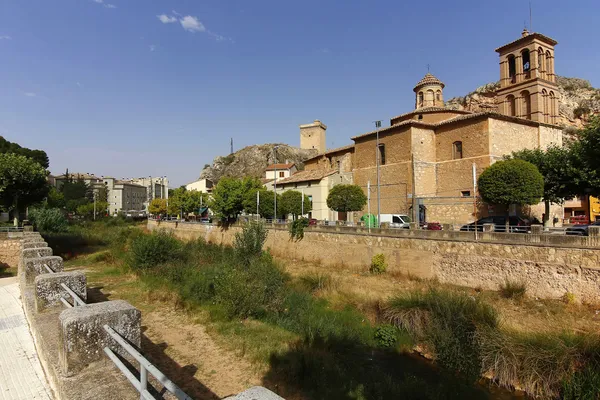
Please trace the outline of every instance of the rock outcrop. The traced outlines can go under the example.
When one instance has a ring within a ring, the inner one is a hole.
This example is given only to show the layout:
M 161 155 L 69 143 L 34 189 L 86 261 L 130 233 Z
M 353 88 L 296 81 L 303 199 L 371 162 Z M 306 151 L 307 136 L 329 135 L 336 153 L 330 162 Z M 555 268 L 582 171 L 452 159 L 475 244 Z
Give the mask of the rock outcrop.
M 589 81 L 583 79 L 562 77 L 558 76 L 557 83 L 559 90 L 560 105 L 559 110 L 559 124 L 567 128 L 571 127 L 578 128 L 583 127 L 592 115 L 600 114 L 600 89 L 593 88 Z M 496 95 L 495 91 L 499 88 L 499 82 L 494 83 L 489 83 L 479 88 L 463 97 L 456 97 L 449 100 L 445 103 L 447 108 L 477 112 L 493 111 L 496 110 Z
M 237 177 L 235 178 L 249 177 L 264 178 L 267 166 L 274 163 L 273 152 L 273 148 L 277 146 L 276 153 L 277 163 L 295 163 L 299 170 L 303 169 L 303 162 L 317 154 L 316 150 L 308 149 L 302 149 L 284 144 L 264 144 L 244 147 L 238 151 L 227 156 L 217 156 L 214 160 L 212 165 L 206 165 L 200 175 L 200 179 L 206 178 L 211 180 L 216 183 L 223 177 Z

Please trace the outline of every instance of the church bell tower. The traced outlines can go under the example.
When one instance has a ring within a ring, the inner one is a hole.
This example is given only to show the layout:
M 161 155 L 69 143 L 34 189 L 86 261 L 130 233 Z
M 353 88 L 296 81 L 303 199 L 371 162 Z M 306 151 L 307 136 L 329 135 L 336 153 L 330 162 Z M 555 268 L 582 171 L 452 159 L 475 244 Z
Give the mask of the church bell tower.
M 520 38 L 514 41 L 496 49 L 500 59 L 500 87 L 497 91 L 497 98 L 498 112 L 502 114 L 550 124 L 558 123 L 559 110 L 558 105 L 558 90 L 554 65 L 554 46 L 558 43 L 554 40 L 539 33 L 531 33 L 524 29 Z

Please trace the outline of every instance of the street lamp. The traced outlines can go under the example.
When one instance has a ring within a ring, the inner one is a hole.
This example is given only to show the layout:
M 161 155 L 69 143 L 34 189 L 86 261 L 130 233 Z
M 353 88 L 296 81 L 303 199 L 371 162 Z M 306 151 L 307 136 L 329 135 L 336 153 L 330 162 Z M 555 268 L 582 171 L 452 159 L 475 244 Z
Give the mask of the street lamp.
M 274 170 L 274 217 L 275 223 L 277 220 L 277 205 L 276 190 L 277 172 L 277 168 L 276 149 L 280 146 L 274 146 L 273 149 Z
M 377 199 L 378 227 L 381 227 L 380 200 L 381 196 L 380 195 L 380 153 L 381 153 L 379 141 L 379 130 L 381 127 L 381 120 L 375 121 L 376 131 L 376 163 L 377 185 Z

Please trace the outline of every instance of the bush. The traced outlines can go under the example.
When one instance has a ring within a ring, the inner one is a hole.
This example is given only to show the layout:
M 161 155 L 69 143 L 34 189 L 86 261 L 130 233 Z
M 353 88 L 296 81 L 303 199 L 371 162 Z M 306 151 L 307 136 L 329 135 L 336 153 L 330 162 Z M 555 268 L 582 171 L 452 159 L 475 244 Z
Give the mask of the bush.
M 263 224 L 255 221 L 247 223 L 243 228 L 241 232 L 236 233 L 233 246 L 238 258 L 245 263 L 249 263 L 252 259 L 260 256 L 265 242 L 267 238 L 268 232 Z
M 62 211 L 56 208 L 46 209 L 39 208 L 30 210 L 29 217 L 35 227 L 39 232 L 46 233 L 55 233 L 66 232 L 68 229 L 68 222 Z
M 183 257 L 181 242 L 170 234 L 164 231 L 160 231 L 149 234 L 143 234 L 135 238 L 131 243 L 130 256 L 130 264 L 133 269 L 148 269 L 167 262 L 177 260 Z
M 305 275 L 300 278 L 300 283 L 310 292 L 316 292 L 325 289 L 334 288 L 335 284 L 331 276 L 326 274 L 318 273 L 312 273 L 314 274 Z
M 389 348 L 395 346 L 398 340 L 398 336 L 399 330 L 396 326 L 389 324 L 384 324 L 377 327 L 375 331 L 375 338 L 377 343 L 380 347 Z
M 387 263 L 386 263 L 384 254 L 379 253 L 372 257 L 372 260 L 370 268 L 370 272 L 376 274 L 384 273 L 387 269 Z
M 407 294 L 393 298 L 384 309 L 384 316 L 392 323 L 407 330 L 416 342 L 422 343 L 433 353 L 438 363 L 449 372 L 458 373 L 472 383 L 480 377 L 481 369 L 481 358 L 479 346 L 475 338 L 476 332 L 480 327 L 494 329 L 498 327 L 498 317 L 495 309 L 479 300 L 461 292 L 443 291 L 431 289 L 426 292 L 414 291 Z
M 298 218 L 290 223 L 289 226 L 290 240 L 302 240 L 304 237 L 304 229 L 309 226 L 309 220 L 306 218 Z
M 506 279 L 504 283 L 500 287 L 500 292 L 502 297 L 512 299 L 520 300 L 525 296 L 527 289 L 525 282 L 515 281 L 510 280 Z

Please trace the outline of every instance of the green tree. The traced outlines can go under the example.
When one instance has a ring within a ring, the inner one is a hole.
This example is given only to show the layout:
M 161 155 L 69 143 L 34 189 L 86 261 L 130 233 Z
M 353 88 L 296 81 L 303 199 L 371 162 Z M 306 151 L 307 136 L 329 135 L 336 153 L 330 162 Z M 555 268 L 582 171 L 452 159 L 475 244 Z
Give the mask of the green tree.
M 49 160 L 47 155 L 44 151 L 40 150 L 33 150 L 26 148 L 24 148 L 17 144 L 9 141 L 0 136 L 0 153 L 5 154 L 16 154 L 24 156 L 33 160 L 40 164 L 46 170 L 49 166 Z
M 207 206 L 208 198 L 208 194 L 194 190 L 192 191 L 186 191 L 183 197 L 183 209 L 185 213 L 193 213 L 197 214 L 201 208 Z
M 154 198 L 150 203 L 148 209 L 149 213 L 153 214 L 154 215 L 161 215 L 166 214 L 167 210 L 167 204 L 166 199 Z
M 341 184 L 333 187 L 329 193 L 326 201 L 329 208 L 339 212 L 348 212 L 361 211 L 367 203 L 367 197 L 359 185 Z
M 169 194 L 168 209 L 169 215 L 176 215 L 182 213 L 182 209 L 184 202 L 184 197 L 187 189 L 183 186 L 175 189 L 169 190 Z
M 244 212 L 251 214 L 256 214 L 257 210 L 257 191 L 259 194 L 258 203 L 259 209 L 259 215 L 263 218 L 269 219 L 274 218 L 274 192 L 263 188 L 258 189 L 256 188 L 245 193 L 243 203 Z M 281 201 L 281 195 L 277 193 L 277 201 L 279 205 Z M 281 209 L 278 209 L 280 215 L 281 217 Z
M 523 160 L 535 165 L 544 178 L 544 192 L 542 200 L 545 202 L 544 225 L 548 224 L 550 217 L 550 203 L 562 204 L 564 200 L 573 198 L 580 193 L 580 186 L 581 174 L 580 170 L 576 167 L 573 153 L 571 149 L 567 147 L 562 147 L 552 146 L 545 150 L 539 149 L 528 150 L 528 149 L 513 153 L 511 158 Z
M 53 208 L 64 209 L 66 204 L 65 202 L 64 195 L 54 187 L 51 187 L 48 193 L 45 206 L 47 208 Z
M 575 166 L 580 171 L 579 194 L 588 194 L 596 197 L 600 197 L 600 116 L 596 116 L 590 120 L 584 129 L 578 132 L 579 140 L 570 144 L 574 159 Z
M 507 217 L 510 204 L 523 205 L 531 205 L 539 203 L 544 194 L 544 178 L 535 165 L 529 162 L 518 159 L 510 159 L 512 160 L 499 161 L 486 168 L 480 176 L 478 180 L 479 193 L 484 201 L 491 204 L 496 204 L 506 206 Z
M 94 209 L 96 213 L 96 218 L 100 218 L 106 216 L 107 211 L 108 207 L 108 202 L 100 201 L 96 201 L 96 204 L 92 203 L 83 204 L 77 207 L 76 212 L 77 214 L 82 216 L 88 219 L 94 219 Z
M 225 177 L 220 180 L 218 184 L 214 187 L 210 204 L 210 208 L 219 216 L 223 219 L 232 218 L 236 218 L 244 209 L 244 195 L 249 192 L 255 189 L 261 188 L 262 186 L 259 180 L 254 178 L 245 178 L 241 180 L 235 178 Z
M 304 195 L 299 191 L 291 190 L 284 192 L 281 196 L 280 207 L 281 205 L 281 210 L 284 215 L 292 214 L 294 221 L 299 215 L 303 215 L 303 210 L 305 215 L 306 214 L 312 211 L 312 205 L 310 200 L 308 196 Z
M 90 202 L 91 192 L 88 184 L 82 179 L 73 180 L 69 175 L 67 170 L 65 174 L 65 180 L 60 189 L 64 197 L 65 205 L 67 211 L 72 213 L 76 212 L 78 207 L 86 204 Z
M 18 222 L 18 215 L 19 211 L 23 210 L 28 206 L 40 202 L 47 196 L 49 188 L 47 181 L 47 175 L 46 171 L 40 164 L 28 157 L 11 153 L 0 154 L 0 205 L 10 211 L 15 212 L 15 222 Z

